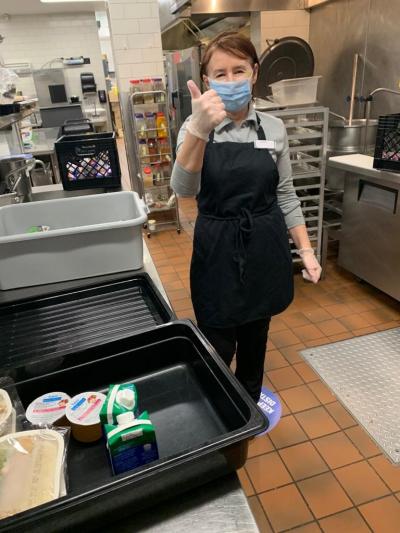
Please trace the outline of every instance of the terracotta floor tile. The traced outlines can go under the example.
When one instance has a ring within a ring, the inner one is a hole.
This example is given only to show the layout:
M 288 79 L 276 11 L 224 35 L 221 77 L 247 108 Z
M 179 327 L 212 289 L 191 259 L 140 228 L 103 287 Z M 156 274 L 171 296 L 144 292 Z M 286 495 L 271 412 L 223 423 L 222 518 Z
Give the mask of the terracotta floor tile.
M 395 466 L 387 460 L 385 456 L 380 456 L 370 459 L 369 458 L 369 462 L 380 476 L 393 492 L 400 491 L 400 468 Z
M 280 348 L 280 350 L 279 350 L 284 357 L 288 360 L 288 362 L 292 364 L 300 362 L 304 362 L 304 360 L 299 354 L 300 351 L 306 348 L 304 344 L 296 344 L 296 345 L 285 347 Z
M 390 493 L 390 491 L 367 461 L 363 461 L 334 470 L 334 474 L 353 502 L 357 505 L 382 497 Z
M 365 299 L 361 300 L 360 300 L 348 303 L 348 305 L 352 311 L 356 313 L 360 313 L 376 308 L 376 305 L 369 300 Z
M 180 289 L 176 290 L 173 290 L 168 292 L 168 297 L 172 303 L 182 299 L 190 298 L 190 296 L 189 292 L 185 289 Z
M 265 513 L 257 496 L 253 496 L 248 498 L 248 502 L 257 525 L 260 533 L 274 533 L 266 517 Z
M 353 315 L 346 316 L 339 319 L 342 324 L 349 330 L 355 330 L 366 327 L 370 326 L 369 322 L 362 317 L 358 314 L 351 314 Z
M 312 439 L 340 431 L 339 427 L 334 420 L 322 406 L 296 414 L 296 418 L 308 436 Z
M 328 404 L 336 401 L 336 397 L 331 391 L 323 382 L 318 380 L 308 384 L 309 388 L 311 389 L 314 394 L 322 404 Z
M 333 305 L 339 303 L 343 303 L 343 300 L 342 300 L 334 294 L 330 294 L 328 293 L 325 295 L 317 295 L 312 299 L 316 302 L 321 306 L 324 307 L 331 305 Z
M 400 517 L 400 502 L 393 496 L 389 496 L 370 503 L 359 506 L 359 510 L 375 533 L 399 533 Z
M 291 477 L 277 452 L 270 452 L 270 453 L 252 458 L 247 461 L 245 467 L 253 486 L 257 494 L 277 487 L 291 483 Z
M 353 334 L 350 332 L 345 332 L 347 333 L 343 333 L 336 335 L 330 336 L 328 337 L 331 342 L 336 342 L 353 338 Z
M 359 426 L 356 426 L 349 429 L 346 429 L 345 432 L 349 438 L 350 438 L 357 448 L 365 458 L 369 458 L 381 454 L 381 451 L 371 438 L 363 428 Z
M 190 298 L 185 298 L 187 299 L 182 299 L 172 302 L 172 305 L 175 312 L 187 309 L 191 309 L 192 307 L 192 303 Z
M 279 396 L 279 394 L 278 393 L 279 398 L 281 405 L 282 412 L 281 416 L 283 417 L 288 415 L 292 413 L 291 412 L 289 408 L 286 403 L 287 402 L 284 402 L 283 398 Z
M 366 320 L 369 324 L 369 325 L 373 325 L 382 323 L 390 321 L 392 319 L 392 315 L 387 311 L 384 309 L 379 308 L 381 309 L 375 309 L 367 311 L 360 313 L 360 316 Z
M 290 485 L 261 494 L 259 498 L 269 520 L 275 531 L 280 532 L 309 522 L 314 519 L 295 484 Z
M 300 340 L 292 331 L 287 329 L 282 331 L 276 332 L 271 333 L 269 336 L 274 346 L 279 349 L 282 347 L 298 344 Z
M 301 526 L 297 528 L 293 529 L 290 530 L 291 533 L 321 533 L 321 530 L 317 522 L 311 522 L 311 523 Z
M 174 280 L 176 281 L 164 282 L 163 283 L 164 287 L 167 292 L 171 290 L 183 289 L 185 288 L 181 280 Z
M 288 366 L 289 364 L 285 357 L 277 350 L 271 350 L 266 353 L 266 355 L 264 367 L 265 371 L 268 371 Z
M 353 332 L 352 332 L 354 336 L 361 336 L 373 333 L 374 333 L 378 330 L 373 326 L 368 326 L 370 327 L 362 328 L 357 330 L 353 330 Z
M 308 310 L 303 313 L 306 318 L 310 321 L 314 323 L 319 323 L 332 318 L 332 316 L 329 312 L 329 311 L 321 307 L 312 310 Z
M 294 364 L 293 367 L 303 380 L 305 383 L 309 383 L 314 381 L 319 380 L 319 377 L 309 364 L 305 362 L 302 363 Z
M 299 375 L 292 368 L 288 366 L 283 368 L 272 370 L 267 372 L 267 375 L 271 382 L 273 383 L 277 390 L 287 389 L 287 388 L 303 384 L 303 382 Z
M 247 497 L 251 496 L 255 494 L 255 492 L 250 480 L 244 467 L 243 467 L 236 471 L 243 490 L 245 494 Z
M 400 492 L 399 492 L 395 494 L 397 495 L 396 496 L 400 502 Z
M 272 318 L 269 329 L 270 332 L 275 332 L 284 330 L 288 329 L 288 327 L 280 318 L 276 317 L 272 317 Z
M 330 342 L 329 338 L 325 336 L 322 337 L 318 339 L 304 341 L 304 345 L 305 344 L 307 348 L 310 347 L 320 346 L 325 344 L 329 344 Z
M 356 508 L 348 510 L 320 520 L 320 525 L 324 533 L 369 533 L 370 530 L 365 521 Z
M 394 328 L 399 327 L 400 323 L 399 319 L 398 321 L 394 320 L 394 321 L 389 322 L 375 325 L 375 327 L 378 331 L 382 331 Z
M 346 304 L 336 304 L 328 306 L 324 309 L 331 315 L 335 318 L 339 318 L 344 317 L 353 313 L 352 309 Z
M 343 407 L 341 403 L 337 401 L 338 402 L 331 403 L 326 405 L 326 408 L 335 420 L 339 426 L 343 429 L 348 428 L 357 424 L 357 423 L 347 410 Z
M 352 507 L 352 503 L 333 475 L 332 473 L 325 473 L 296 483 L 316 518 L 321 518 L 328 515 L 339 512 Z
M 313 324 L 303 326 L 293 328 L 293 331 L 298 338 L 302 341 L 306 341 L 318 339 L 325 336 L 318 327 Z
M 308 325 L 310 322 L 302 312 L 294 312 L 292 313 L 287 315 L 283 315 L 282 317 L 282 321 L 287 325 L 287 327 L 291 328 Z
M 271 440 L 277 449 L 279 449 L 308 440 L 306 435 L 296 420 L 292 415 L 288 415 L 281 419 L 277 425 L 269 434 Z
M 342 432 L 324 436 L 313 441 L 317 449 L 324 459 L 332 469 L 352 463 L 363 459 L 363 458 L 351 441 L 342 430 Z
M 306 385 L 296 387 L 281 391 L 280 394 L 288 406 L 290 410 L 294 413 L 306 410 L 320 405 L 320 403 L 316 397 Z
M 249 446 L 248 455 L 249 458 L 264 454 L 274 450 L 274 447 L 268 435 L 261 435 L 263 436 L 256 437 L 249 442 Z
M 170 273 L 174 273 L 176 272 L 173 266 L 171 265 L 164 265 L 157 268 L 158 274 L 161 276 Z
M 329 468 L 314 447 L 311 442 L 306 442 L 280 450 L 279 453 L 291 475 L 295 481 L 307 478 L 327 471 Z
M 318 324 L 319 329 L 324 333 L 322 334 L 329 336 L 336 335 L 342 333 L 346 333 L 347 329 L 342 323 L 335 319 L 330 319 L 332 320 L 327 320 Z

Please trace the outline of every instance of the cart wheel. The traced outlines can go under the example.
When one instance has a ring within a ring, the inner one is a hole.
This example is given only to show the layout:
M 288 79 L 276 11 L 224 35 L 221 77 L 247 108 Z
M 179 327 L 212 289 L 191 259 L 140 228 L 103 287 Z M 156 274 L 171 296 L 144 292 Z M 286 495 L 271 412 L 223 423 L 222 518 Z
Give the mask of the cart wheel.
M 181 229 L 177 229 L 177 233 L 180 234 L 181 233 Z
M 151 236 L 151 233 L 149 232 L 148 231 L 147 236 L 150 240 Z
M 143 226 L 144 229 L 147 229 L 148 225 L 147 223 L 144 223 Z

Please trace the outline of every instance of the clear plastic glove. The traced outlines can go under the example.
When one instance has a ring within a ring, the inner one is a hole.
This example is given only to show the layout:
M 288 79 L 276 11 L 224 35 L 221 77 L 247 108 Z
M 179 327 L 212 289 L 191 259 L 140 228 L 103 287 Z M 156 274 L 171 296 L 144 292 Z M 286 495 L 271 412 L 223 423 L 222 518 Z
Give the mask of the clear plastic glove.
M 312 248 L 306 248 L 298 250 L 298 252 L 305 268 L 301 271 L 304 279 L 313 283 L 317 283 L 319 280 L 321 275 L 322 269 L 316 257 Z
M 189 122 L 187 126 L 187 131 L 193 135 L 205 141 L 207 141 L 211 131 L 226 118 L 227 114 L 226 115 L 225 107 L 221 99 L 214 90 L 209 90 L 202 94 L 193 80 L 189 80 L 187 84 L 192 100 L 192 114 Z

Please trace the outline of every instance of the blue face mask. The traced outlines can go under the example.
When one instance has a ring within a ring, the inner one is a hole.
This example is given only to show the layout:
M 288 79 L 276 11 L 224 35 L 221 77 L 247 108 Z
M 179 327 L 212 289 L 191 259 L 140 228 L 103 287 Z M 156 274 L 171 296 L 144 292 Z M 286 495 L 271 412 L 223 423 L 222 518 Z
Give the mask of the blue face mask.
M 249 102 L 251 98 L 251 79 L 246 78 L 238 81 L 228 82 L 222 82 L 209 79 L 209 87 L 217 92 L 225 105 L 226 112 L 236 112 L 244 108 Z

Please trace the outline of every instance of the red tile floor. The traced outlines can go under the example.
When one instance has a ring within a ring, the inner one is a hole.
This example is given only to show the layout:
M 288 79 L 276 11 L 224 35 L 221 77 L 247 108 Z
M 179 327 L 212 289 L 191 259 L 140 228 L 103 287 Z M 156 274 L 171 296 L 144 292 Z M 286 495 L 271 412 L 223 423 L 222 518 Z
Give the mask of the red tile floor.
M 330 533 L 359 533 L 371 531 L 379 533 L 400 533 L 400 467 L 394 467 L 298 353 L 302 349 L 400 326 L 400 304 L 366 284 L 359 283 L 354 276 L 336 266 L 335 260 L 328 263 L 326 279 L 314 286 L 303 281 L 300 274 L 295 275 L 295 299 L 287 311 L 272 319 L 265 368 L 265 384 L 280 395 L 283 407 L 283 416 L 279 424 L 267 435 L 251 441 L 248 462 L 238 473 L 261 532 L 295 531 L 305 533 L 323 532 Z M 174 229 L 154 234 L 147 242 L 152 256 L 177 317 L 194 319 L 190 296 L 189 271 L 196 206 L 193 199 L 181 199 L 180 206 L 183 230 L 179 236 Z

